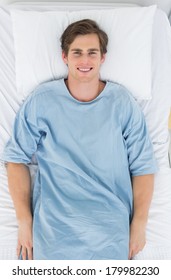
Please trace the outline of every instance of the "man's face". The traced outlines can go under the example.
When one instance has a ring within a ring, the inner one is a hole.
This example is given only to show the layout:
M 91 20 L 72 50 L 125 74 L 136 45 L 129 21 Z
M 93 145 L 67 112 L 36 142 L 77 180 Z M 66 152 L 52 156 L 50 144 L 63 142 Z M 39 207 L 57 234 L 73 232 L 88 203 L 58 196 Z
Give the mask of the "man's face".
M 99 72 L 101 64 L 104 62 L 105 56 L 106 55 L 101 55 L 100 48 L 99 40 L 97 35 L 95 34 L 89 34 L 85 35 L 80 35 L 76 37 L 72 44 L 71 44 L 67 56 L 63 51 L 62 56 L 64 61 L 68 66 L 68 78 L 76 80 L 80 82 L 89 82 L 94 79 L 99 79 Z

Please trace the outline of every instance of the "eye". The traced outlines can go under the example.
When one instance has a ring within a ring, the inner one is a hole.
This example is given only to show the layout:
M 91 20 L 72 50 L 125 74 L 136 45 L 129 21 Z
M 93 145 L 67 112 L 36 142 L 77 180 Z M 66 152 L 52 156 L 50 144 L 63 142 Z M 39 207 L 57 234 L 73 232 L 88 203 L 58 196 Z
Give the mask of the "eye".
M 74 51 L 73 53 L 75 57 L 76 55 L 76 57 L 81 55 L 81 51 Z
M 89 54 L 89 56 L 96 56 L 97 54 L 97 52 L 95 51 L 91 51 L 87 54 Z

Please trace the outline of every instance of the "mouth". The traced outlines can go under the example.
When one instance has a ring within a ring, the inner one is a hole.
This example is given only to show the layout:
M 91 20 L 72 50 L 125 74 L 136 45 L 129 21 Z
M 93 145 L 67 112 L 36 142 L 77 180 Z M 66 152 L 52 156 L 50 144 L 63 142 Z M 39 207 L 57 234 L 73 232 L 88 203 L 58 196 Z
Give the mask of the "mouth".
M 78 67 L 77 70 L 83 73 L 87 73 L 91 71 L 93 68 L 91 67 L 87 68 L 86 66 L 86 68 Z

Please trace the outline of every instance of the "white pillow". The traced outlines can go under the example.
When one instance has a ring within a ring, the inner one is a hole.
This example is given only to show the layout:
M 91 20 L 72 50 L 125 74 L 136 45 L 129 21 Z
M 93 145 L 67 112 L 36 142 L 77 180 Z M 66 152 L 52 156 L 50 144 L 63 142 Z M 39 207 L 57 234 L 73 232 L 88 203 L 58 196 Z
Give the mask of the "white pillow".
M 168 158 L 169 139 L 168 124 L 168 120 L 170 112 L 171 104 L 171 77 L 170 79 L 171 71 L 171 30 L 169 22 L 166 14 L 162 11 L 158 9 L 155 14 L 153 27 L 152 62 L 152 99 L 147 101 L 143 100 L 137 100 L 145 116 L 147 124 L 153 144 L 155 154 L 158 164 L 160 168 L 165 167 L 169 165 Z
M 154 18 L 153 33 L 152 58 L 152 100 L 148 101 L 139 100 L 138 102 L 142 109 L 144 113 L 153 143 L 161 145 L 169 141 L 168 136 L 169 136 L 168 129 L 168 120 L 170 112 L 171 104 L 171 30 L 167 16 L 163 11 L 157 10 Z
M 116 8 L 108 10 L 92 10 L 71 12 L 59 11 L 41 12 L 12 10 L 11 13 L 13 25 L 13 30 L 15 47 L 16 69 L 17 88 L 19 94 L 25 97 L 39 84 L 52 79 L 56 79 L 67 76 L 67 69 L 62 60 L 61 56 L 60 37 L 66 27 L 72 22 L 80 19 L 87 18 L 95 20 L 107 33 L 109 37 L 108 54 L 105 62 L 101 68 L 101 78 L 105 80 L 109 80 L 120 83 L 127 87 L 137 99 L 151 99 L 151 56 L 152 34 L 153 18 L 156 10 L 156 6 L 148 7 L 134 7 Z

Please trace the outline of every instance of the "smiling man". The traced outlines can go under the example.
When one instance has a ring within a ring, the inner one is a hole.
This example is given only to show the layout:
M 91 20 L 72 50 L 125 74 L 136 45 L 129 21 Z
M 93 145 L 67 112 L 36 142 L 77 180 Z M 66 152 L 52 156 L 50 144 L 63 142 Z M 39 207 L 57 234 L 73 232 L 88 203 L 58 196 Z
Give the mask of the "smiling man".
M 126 259 L 131 258 L 145 246 L 145 231 L 150 203 L 153 191 L 153 175 L 156 170 L 156 165 L 144 118 L 138 106 L 127 90 L 122 85 L 100 80 L 99 73 L 101 65 L 105 62 L 108 39 L 106 34 L 94 21 L 86 19 L 70 24 L 61 37 L 62 55 L 63 61 L 68 67 L 68 75 L 67 79 L 56 80 L 42 84 L 30 95 L 21 108 L 17 115 L 12 136 L 8 143 L 4 152 L 4 159 L 7 163 L 9 187 L 13 199 L 19 226 L 18 243 L 17 253 L 24 259 L 54 259 L 58 260 L 67 259 Z M 32 161 L 32 155 L 36 157 L 38 164 L 32 199 L 31 195 L 29 165 Z

